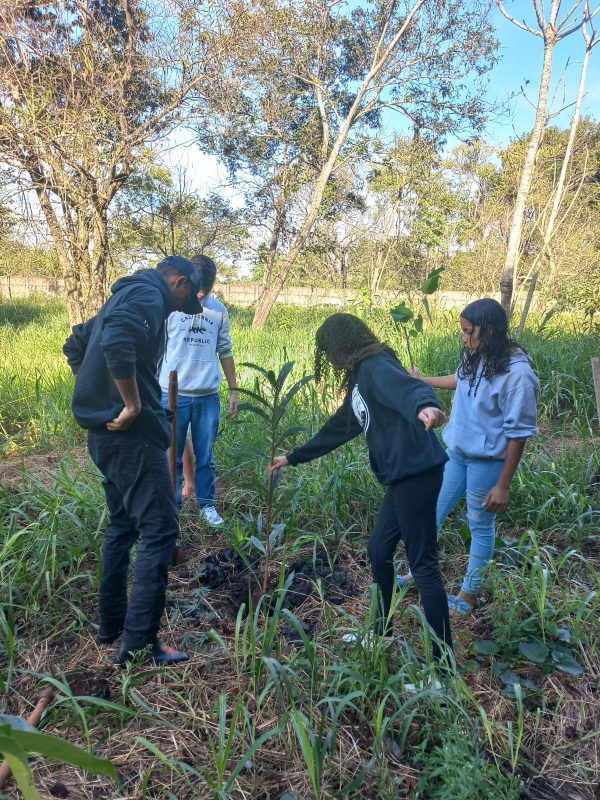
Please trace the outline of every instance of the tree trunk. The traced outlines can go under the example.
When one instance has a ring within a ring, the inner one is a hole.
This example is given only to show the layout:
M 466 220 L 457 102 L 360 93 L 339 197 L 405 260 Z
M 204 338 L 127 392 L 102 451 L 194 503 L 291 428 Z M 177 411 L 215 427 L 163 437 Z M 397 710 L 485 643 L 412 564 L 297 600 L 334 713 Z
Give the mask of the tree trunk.
M 358 89 L 351 106 L 342 124 L 327 160 L 323 165 L 316 181 L 309 209 L 301 226 L 293 241 L 288 253 L 281 265 L 277 277 L 271 286 L 264 284 L 257 302 L 252 327 L 253 331 L 263 329 L 278 296 L 285 284 L 289 273 L 308 237 L 317 218 L 325 190 L 343 146 L 347 140 L 362 103 L 377 76 L 381 71 L 411 24 L 414 17 L 426 0 L 414 0 L 401 25 L 389 42 L 385 46 L 383 34 L 374 54 L 371 67 Z
M 500 282 L 501 302 L 509 316 L 511 313 L 511 306 L 515 280 L 517 273 L 525 208 L 531 186 L 536 159 L 543 137 L 547 119 L 546 115 L 554 49 L 557 40 L 554 27 L 549 25 L 544 34 L 544 57 L 537 104 L 535 121 L 528 145 L 509 231 L 509 236 L 503 274 Z
M 542 264 L 545 257 L 551 255 L 550 246 L 555 230 L 556 222 L 564 194 L 567 171 L 570 163 L 581 113 L 582 102 L 587 78 L 588 67 L 595 40 L 586 38 L 586 51 L 582 66 L 577 98 L 572 118 L 568 140 L 565 152 L 549 218 L 544 233 L 540 260 Z M 526 300 L 517 331 L 517 335 L 522 331 L 525 325 L 538 279 L 539 273 L 539 268 L 532 277 Z M 555 259 L 550 259 L 553 265 Z
M 66 210 L 75 213 L 76 224 L 72 228 L 75 241 L 69 236 L 69 232 L 60 221 L 46 191 L 42 188 L 35 189 L 56 250 L 64 279 L 69 322 L 71 326 L 84 322 L 99 311 L 107 297 L 106 267 L 108 250 L 107 217 L 107 209 L 97 209 L 91 212 L 86 208 L 73 208 Z
M 309 210 L 302 225 L 293 242 L 287 255 L 280 266 L 277 277 L 270 284 L 264 281 L 256 306 L 252 326 L 252 330 L 262 330 L 282 289 L 285 285 L 289 273 L 308 237 L 317 217 L 327 183 L 331 174 L 338 153 L 334 150 L 323 170 L 317 180 Z

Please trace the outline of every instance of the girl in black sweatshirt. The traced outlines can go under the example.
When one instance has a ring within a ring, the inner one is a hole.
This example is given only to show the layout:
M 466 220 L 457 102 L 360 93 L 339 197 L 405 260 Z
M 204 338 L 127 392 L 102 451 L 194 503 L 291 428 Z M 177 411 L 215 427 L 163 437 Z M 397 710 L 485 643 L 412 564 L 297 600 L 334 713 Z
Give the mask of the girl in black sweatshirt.
M 377 632 L 390 637 L 393 632 L 389 615 L 394 582 L 393 558 L 399 539 L 404 541 L 410 567 L 422 600 L 427 621 L 438 637 L 448 645 L 452 646 L 446 594 L 443 586 L 438 560 L 435 511 L 446 456 L 433 430 L 446 422 L 434 391 L 427 385 L 410 377 L 398 360 L 393 350 L 382 343 L 360 319 L 352 315 L 340 313 L 329 316 L 316 333 L 315 376 L 318 383 L 331 368 L 341 380 L 345 397 L 341 407 L 308 442 L 285 456 L 275 457 L 269 466 L 270 473 L 279 468 L 306 462 L 327 454 L 364 431 L 369 451 L 370 465 L 379 482 L 387 488 L 377 521 L 368 543 L 368 551 L 374 578 L 380 588 L 382 600 L 382 615 L 378 622 Z M 434 655 L 439 656 L 438 648 L 434 646 Z

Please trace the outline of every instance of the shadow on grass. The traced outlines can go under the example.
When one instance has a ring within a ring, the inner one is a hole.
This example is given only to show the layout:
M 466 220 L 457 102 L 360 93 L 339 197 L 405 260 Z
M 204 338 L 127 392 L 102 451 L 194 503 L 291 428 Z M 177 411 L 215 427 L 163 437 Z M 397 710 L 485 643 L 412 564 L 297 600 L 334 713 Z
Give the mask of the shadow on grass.
M 33 323 L 43 323 L 57 316 L 66 314 L 66 304 L 63 299 L 53 298 L 40 294 L 36 294 L 28 297 L 20 297 L 12 299 L 4 297 L 0 298 L 0 326 L 10 326 L 15 329 L 21 329 Z

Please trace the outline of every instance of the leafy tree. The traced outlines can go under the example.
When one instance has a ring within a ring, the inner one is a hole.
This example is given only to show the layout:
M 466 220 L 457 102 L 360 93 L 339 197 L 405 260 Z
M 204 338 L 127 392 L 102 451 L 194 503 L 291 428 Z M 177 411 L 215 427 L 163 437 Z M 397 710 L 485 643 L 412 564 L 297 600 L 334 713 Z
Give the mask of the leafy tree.
M 198 253 L 206 253 L 218 262 L 220 275 L 233 275 L 235 264 L 244 251 L 248 234 L 241 211 L 232 208 L 225 199 L 214 193 L 205 198 L 189 188 L 189 179 L 185 170 L 177 170 L 175 174 L 162 167 L 152 167 L 143 173 L 134 175 L 116 202 L 112 238 L 112 251 L 117 258 L 138 261 L 143 265 L 149 259 L 159 259 L 175 253 L 190 257 Z
M 548 105 L 554 52 L 558 42 L 575 33 L 592 15 L 588 0 L 577 0 L 564 6 L 562 0 L 551 0 L 547 15 L 543 4 L 538 0 L 532 0 L 534 21 L 530 24 L 514 17 L 507 12 L 501 0 L 496 0 L 499 9 L 506 18 L 519 28 L 540 39 L 543 43 L 543 61 L 538 92 L 534 125 L 528 140 L 512 211 L 502 278 L 500 283 L 501 301 L 509 315 L 512 311 L 513 290 L 519 262 L 523 226 L 527 211 L 528 196 L 533 178 L 537 157 L 548 121 Z M 563 14 L 561 18 L 561 5 Z
M 16 0 L 0 4 L 0 23 L 3 33 L 0 42 L 0 158 L 11 171 L 12 180 L 25 192 L 33 192 L 45 218 L 65 280 L 70 322 L 76 322 L 96 312 L 107 296 L 108 223 L 110 203 L 132 173 L 139 156 L 149 144 L 179 122 L 182 105 L 199 80 L 183 11 L 176 18 L 159 2 L 151 7 L 137 0 Z
M 196 10 L 196 23 L 201 29 L 206 78 L 203 88 L 203 105 L 206 116 L 198 132 L 201 143 L 223 158 L 234 175 L 248 175 L 255 180 L 255 197 L 263 199 L 270 222 L 262 291 L 255 312 L 253 327 L 262 327 L 320 216 L 328 188 L 343 167 L 367 154 L 374 133 L 381 125 L 384 110 L 398 112 L 410 126 L 441 140 L 449 132 L 469 132 L 481 126 L 484 118 L 480 91 L 466 80 L 482 74 L 494 63 L 495 44 L 488 21 L 489 2 L 379 0 L 367 5 L 346 5 L 330 0 L 288 0 L 218 0 Z

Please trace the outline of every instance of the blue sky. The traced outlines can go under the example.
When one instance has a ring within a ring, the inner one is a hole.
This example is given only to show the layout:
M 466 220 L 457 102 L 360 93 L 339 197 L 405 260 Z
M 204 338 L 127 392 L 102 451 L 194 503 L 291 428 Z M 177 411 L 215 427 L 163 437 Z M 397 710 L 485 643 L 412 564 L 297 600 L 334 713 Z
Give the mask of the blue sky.
M 543 41 L 517 27 L 504 18 L 496 6 L 492 16 L 500 43 L 501 60 L 491 74 L 491 82 L 488 95 L 491 99 L 502 101 L 523 86 L 531 102 L 536 102 L 543 57 Z M 557 44 L 554 58 L 552 87 L 556 90 L 553 110 L 557 111 L 566 103 L 573 103 L 576 97 L 584 51 L 584 41 L 581 32 L 577 31 Z M 487 129 L 489 140 L 496 144 L 504 145 L 517 136 L 532 129 L 535 114 L 534 109 L 522 95 L 511 100 L 511 112 L 502 119 L 490 124 Z M 588 72 L 583 109 L 583 114 L 597 118 L 600 111 L 600 44 L 593 52 Z M 531 0 L 506 0 L 505 9 L 519 20 L 524 20 L 533 27 L 533 12 Z M 569 127 L 572 108 L 568 108 L 550 122 L 564 128 Z M 563 3 L 569 9 L 572 3 Z M 527 80 L 531 82 L 527 85 L 523 84 Z
M 524 31 L 506 20 L 494 3 L 492 14 L 497 38 L 500 42 L 500 60 L 489 76 L 488 99 L 500 105 L 523 87 L 524 93 L 510 99 L 507 112 L 489 123 L 484 136 L 490 145 L 504 147 L 513 139 L 531 130 L 534 120 L 537 96 L 543 57 L 543 40 Z M 577 92 L 584 49 L 584 41 L 581 32 L 577 31 L 557 44 L 555 51 L 551 98 L 554 94 L 553 111 L 557 112 L 566 104 L 571 104 L 550 123 L 563 128 L 568 128 Z M 214 158 L 201 154 L 193 143 L 193 135 L 180 131 L 171 141 L 179 144 L 164 157 L 164 162 L 171 166 L 184 164 L 188 166 L 195 188 L 203 193 L 213 190 L 219 191 L 227 181 L 225 171 Z M 600 43 L 593 53 L 589 68 L 582 114 L 596 118 L 600 117 Z M 509 13 L 535 27 L 532 0 L 505 0 L 505 7 Z M 386 131 L 391 134 L 401 119 L 396 115 L 389 114 Z M 229 190 L 225 192 L 235 204 L 239 203 Z M 563 6 L 570 8 L 572 3 L 567 1 Z

